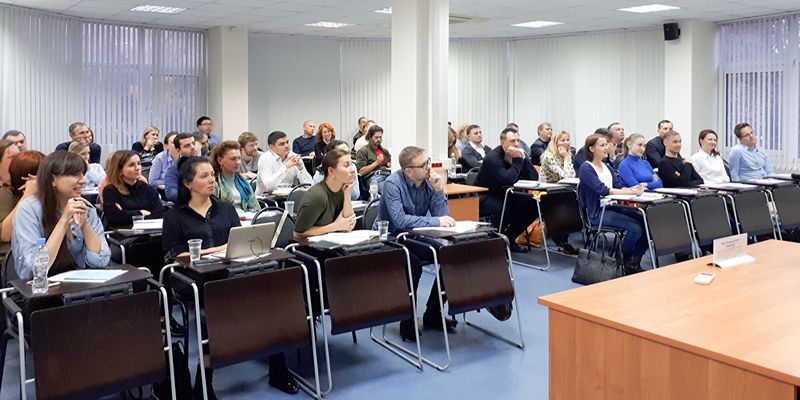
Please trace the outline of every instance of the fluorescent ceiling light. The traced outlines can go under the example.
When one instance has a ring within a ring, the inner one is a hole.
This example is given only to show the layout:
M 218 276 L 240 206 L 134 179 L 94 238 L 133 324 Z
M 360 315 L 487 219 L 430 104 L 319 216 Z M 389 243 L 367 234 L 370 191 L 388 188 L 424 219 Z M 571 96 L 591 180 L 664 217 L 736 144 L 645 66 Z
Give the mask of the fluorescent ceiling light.
M 353 25 L 349 23 L 343 23 L 324 21 L 317 21 L 319 22 L 305 24 L 305 26 L 313 27 L 332 28 L 339 28 Z
M 544 21 L 532 21 L 528 22 L 510 25 L 513 26 L 521 27 L 540 28 L 550 26 L 559 25 L 563 24 L 562 22 Z
M 146 12 L 160 13 L 171 14 L 179 13 L 186 10 L 185 8 L 175 7 L 160 6 L 150 5 L 139 5 L 139 6 L 132 8 L 131 11 Z
M 386 7 L 388 8 L 379 9 L 372 11 L 376 13 L 387 14 L 392 14 L 392 7 Z
M 637 13 L 644 13 L 665 11 L 681 9 L 679 7 L 657 4 L 652 4 L 648 5 L 632 7 L 617 9 L 621 11 Z

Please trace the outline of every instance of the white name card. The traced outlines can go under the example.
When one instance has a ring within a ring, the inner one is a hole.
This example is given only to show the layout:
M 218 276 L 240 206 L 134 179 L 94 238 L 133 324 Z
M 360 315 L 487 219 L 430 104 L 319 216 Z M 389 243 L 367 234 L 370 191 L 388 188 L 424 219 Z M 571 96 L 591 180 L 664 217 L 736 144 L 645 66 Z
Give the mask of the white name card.
M 747 254 L 747 234 L 740 234 L 714 240 L 713 245 L 713 264 L 724 269 L 748 263 L 756 261 L 753 257 Z

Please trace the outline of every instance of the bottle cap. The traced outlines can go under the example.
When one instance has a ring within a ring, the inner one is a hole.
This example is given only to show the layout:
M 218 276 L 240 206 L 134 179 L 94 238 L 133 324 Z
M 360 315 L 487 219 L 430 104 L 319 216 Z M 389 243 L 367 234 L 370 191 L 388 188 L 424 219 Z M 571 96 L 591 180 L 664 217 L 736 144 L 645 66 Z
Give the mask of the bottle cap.
M 44 238 L 41 238 L 37 239 L 37 246 L 41 246 L 45 245 L 46 241 L 46 239 Z

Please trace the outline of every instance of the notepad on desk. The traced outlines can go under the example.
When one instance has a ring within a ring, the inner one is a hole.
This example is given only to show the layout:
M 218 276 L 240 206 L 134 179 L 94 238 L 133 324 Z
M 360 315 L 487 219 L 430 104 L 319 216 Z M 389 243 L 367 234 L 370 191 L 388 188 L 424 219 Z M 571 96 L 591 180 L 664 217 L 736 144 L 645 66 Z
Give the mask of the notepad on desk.
M 475 221 L 456 221 L 455 226 L 451 227 L 426 227 L 414 228 L 413 231 L 435 231 L 442 232 L 459 233 L 463 233 L 473 231 L 479 227 L 486 224 Z
M 675 195 L 696 196 L 698 192 L 697 193 L 697 189 L 683 188 L 658 188 L 654 190 L 659 193 L 670 194 Z
M 334 243 L 338 245 L 353 245 L 368 241 L 379 236 L 379 232 L 372 230 L 356 230 L 349 232 L 333 232 L 322 235 L 314 236 L 308 238 L 309 243 L 327 242 Z
M 145 220 L 134 221 L 132 228 L 134 230 L 142 230 L 147 231 L 158 230 L 162 230 L 163 226 L 163 219 L 143 219 Z
M 540 182 L 541 181 L 525 180 L 518 180 L 514 185 L 515 188 L 522 189 L 543 189 L 561 187 L 564 185 L 559 184 Z
M 580 179 L 576 177 L 577 178 L 565 178 L 558 181 L 558 183 L 563 184 L 577 185 L 580 183 Z
M 80 270 L 73 270 L 58 274 L 48 278 L 50 281 L 59 282 L 75 282 L 98 283 L 103 283 L 124 274 L 127 270 L 113 269 L 84 269 Z

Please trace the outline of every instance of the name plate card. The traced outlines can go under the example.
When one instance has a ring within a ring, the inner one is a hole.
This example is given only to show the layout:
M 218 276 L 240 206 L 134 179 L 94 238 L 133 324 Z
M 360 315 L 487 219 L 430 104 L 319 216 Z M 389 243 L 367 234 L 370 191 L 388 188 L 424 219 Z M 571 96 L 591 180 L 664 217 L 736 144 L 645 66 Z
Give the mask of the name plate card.
M 747 234 L 740 234 L 714 240 L 713 245 L 713 264 L 724 269 L 756 261 L 753 257 L 747 254 Z

